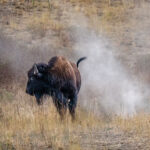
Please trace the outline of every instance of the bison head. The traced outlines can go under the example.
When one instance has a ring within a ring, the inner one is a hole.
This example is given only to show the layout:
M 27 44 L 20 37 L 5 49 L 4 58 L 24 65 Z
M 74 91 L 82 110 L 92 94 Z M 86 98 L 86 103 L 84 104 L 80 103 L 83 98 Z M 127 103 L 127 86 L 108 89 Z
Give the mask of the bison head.
M 47 75 L 47 71 L 48 65 L 43 63 L 38 63 L 40 64 L 34 64 L 30 70 L 28 72 L 28 80 L 26 89 L 26 93 L 30 95 L 35 96 L 36 98 L 37 103 L 40 104 L 42 103 L 42 100 L 41 99 L 44 94 L 48 94 L 49 90 L 48 81 Z

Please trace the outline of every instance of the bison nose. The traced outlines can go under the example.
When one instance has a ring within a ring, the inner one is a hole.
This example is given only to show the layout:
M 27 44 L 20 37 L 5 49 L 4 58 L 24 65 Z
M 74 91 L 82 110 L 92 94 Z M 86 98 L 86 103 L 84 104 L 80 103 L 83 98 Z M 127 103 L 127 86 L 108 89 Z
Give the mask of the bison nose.
M 34 93 L 28 88 L 26 89 L 26 93 L 32 96 L 33 96 Z

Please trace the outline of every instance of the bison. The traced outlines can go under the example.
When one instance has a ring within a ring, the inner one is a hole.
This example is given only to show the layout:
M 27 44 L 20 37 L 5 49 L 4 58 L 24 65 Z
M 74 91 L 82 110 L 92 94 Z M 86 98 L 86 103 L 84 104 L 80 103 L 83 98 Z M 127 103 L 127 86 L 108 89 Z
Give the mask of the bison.
M 48 63 L 49 64 L 42 63 L 34 64 L 30 70 L 28 72 L 28 80 L 26 89 L 26 93 L 28 94 L 36 97 L 37 104 L 39 105 L 43 103 L 42 98 L 45 95 L 49 95 L 51 96 L 56 107 L 62 119 L 64 118 L 65 113 L 67 109 L 68 108 L 73 120 L 75 119 L 75 110 L 77 103 L 77 96 L 79 92 L 81 85 L 81 78 L 80 73 L 78 69 L 79 63 L 87 57 L 83 57 L 78 60 L 76 64 L 69 61 L 65 58 L 61 56 L 54 56 L 56 57 L 52 57 Z

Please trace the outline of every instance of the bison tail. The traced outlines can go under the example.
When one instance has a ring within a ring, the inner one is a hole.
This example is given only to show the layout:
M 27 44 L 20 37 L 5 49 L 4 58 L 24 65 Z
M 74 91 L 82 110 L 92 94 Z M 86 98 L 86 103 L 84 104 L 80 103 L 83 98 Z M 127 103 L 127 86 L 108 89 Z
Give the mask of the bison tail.
M 77 62 L 77 67 L 78 67 L 80 62 L 86 59 L 88 57 L 81 57 Z

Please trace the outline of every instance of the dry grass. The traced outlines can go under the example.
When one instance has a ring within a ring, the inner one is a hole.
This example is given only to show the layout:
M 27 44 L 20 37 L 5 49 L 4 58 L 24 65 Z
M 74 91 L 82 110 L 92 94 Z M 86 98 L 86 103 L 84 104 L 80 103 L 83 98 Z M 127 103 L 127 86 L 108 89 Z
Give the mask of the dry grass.
M 12 17 L 10 21 L 9 27 L 13 29 L 17 30 L 24 27 L 24 28 L 33 32 L 33 33 L 37 33 L 43 37 L 48 30 L 52 30 L 58 32 L 62 30 L 67 27 L 66 20 L 62 19 L 63 17 L 67 19 L 69 19 L 62 15 L 65 10 L 64 5 L 69 3 L 73 5 L 69 5 L 75 10 L 74 14 L 76 12 L 80 12 L 84 14 L 89 20 L 89 26 L 93 29 L 100 33 L 104 32 L 108 34 L 113 32 L 115 34 L 116 31 L 118 27 L 122 26 L 123 28 L 124 24 L 127 24 L 129 17 L 128 17 L 130 12 L 131 15 L 133 8 L 134 10 L 135 5 L 134 1 L 125 1 L 121 0 L 111 1 L 111 5 L 110 5 L 108 0 L 101 1 L 89 0 L 65 0 L 61 3 L 58 2 L 60 1 L 51 1 L 51 10 L 49 10 L 48 6 L 48 2 L 44 1 L 37 1 L 35 0 L 34 5 L 34 7 L 29 7 L 33 5 L 31 0 L 29 4 L 21 0 L 16 3 L 17 7 L 17 10 L 15 6 L 14 12 L 15 10 L 17 15 L 18 12 L 22 12 L 22 17 L 19 23 Z M 28 13 L 29 10 L 34 13 Z M 22 24 L 20 28 L 20 23 Z M 8 1 L 4 1 L 7 2 L 8 4 Z
M 92 131 L 102 131 L 106 130 L 115 129 L 123 131 L 126 133 L 134 133 L 135 137 L 145 136 L 150 136 L 150 122 L 149 115 L 140 114 L 131 118 L 113 117 L 108 122 L 107 118 L 96 117 L 92 112 L 88 112 L 84 110 L 78 106 L 77 111 L 77 120 L 73 123 L 71 122 L 71 118 L 69 114 L 67 114 L 65 121 L 61 121 L 57 112 L 55 108 L 51 102 L 51 98 L 46 98 L 44 105 L 39 107 L 36 103 L 34 98 L 26 95 L 23 89 L 18 87 L 14 86 L 13 92 L 9 92 L 5 90 L 1 90 L 0 95 L 1 100 L 0 107 L 0 142 L 4 148 L 4 146 L 10 146 L 10 149 L 24 150 L 35 149 L 46 149 L 50 148 L 56 150 L 64 149 L 73 150 L 82 150 L 81 141 L 85 139 L 81 135 L 86 135 L 90 137 L 88 141 L 90 144 L 92 139 L 93 140 L 95 132 Z
M 55 20 L 53 20 L 48 12 L 44 12 L 46 13 L 41 13 L 41 15 L 37 16 L 35 15 L 28 17 L 28 21 L 26 21 L 27 25 L 27 28 L 30 30 L 35 32 L 36 33 L 46 34 L 44 33 L 49 30 L 59 31 L 63 29 L 63 25 L 59 22 Z
M 76 0 L 74 0 L 69 2 L 74 3 L 75 10 L 78 12 L 80 12 L 86 16 L 89 20 L 89 24 L 90 28 L 95 30 L 96 32 L 100 33 L 113 34 L 111 33 L 116 34 L 116 30 L 118 30 L 118 27 L 122 27 L 123 28 L 126 23 L 126 25 L 129 23 L 127 23 L 129 19 L 129 14 L 131 15 L 133 11 L 136 6 L 136 2 L 135 4 L 134 1 L 126 1 L 122 0 L 108 1 L 110 0 L 97 1 L 91 0 L 93 1 Z
M 137 116 L 127 118 L 117 117 L 113 120 L 113 124 L 119 128 L 120 128 L 126 132 L 132 132 L 138 135 L 143 135 L 150 136 L 150 121 L 149 114 L 140 114 L 136 115 Z
M 118 22 L 126 21 L 124 20 L 128 18 L 126 18 L 127 16 L 127 9 L 124 9 L 126 8 L 119 6 L 121 7 L 109 7 L 104 9 L 103 11 L 104 15 L 103 15 L 102 19 L 108 22 L 114 23 L 115 22 L 120 23 Z
M 35 99 L 31 97 L 26 95 L 22 89 L 18 89 L 15 93 L 11 93 L 6 91 L 7 90 L 2 90 L 0 96 L 1 96 L 0 111 L 0 139 L 1 143 L 7 143 L 13 145 L 17 150 L 26 149 L 30 149 L 42 147 L 51 147 L 54 149 L 65 148 L 74 149 L 80 149 L 80 142 L 78 138 L 79 134 L 83 132 L 83 133 L 93 129 L 94 128 L 98 128 L 104 125 L 103 123 L 91 114 L 86 113 L 78 109 L 77 112 L 77 118 L 76 122 L 72 123 L 69 115 L 67 115 L 65 120 L 61 121 L 58 114 L 55 109 L 55 108 L 51 102 L 51 99 L 47 99 L 44 105 L 40 107 L 35 103 Z

